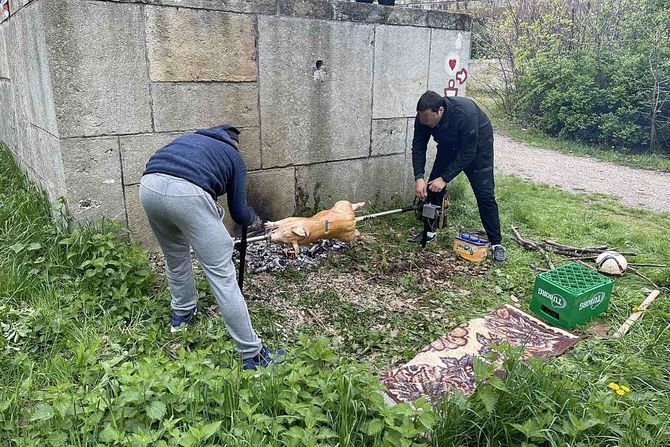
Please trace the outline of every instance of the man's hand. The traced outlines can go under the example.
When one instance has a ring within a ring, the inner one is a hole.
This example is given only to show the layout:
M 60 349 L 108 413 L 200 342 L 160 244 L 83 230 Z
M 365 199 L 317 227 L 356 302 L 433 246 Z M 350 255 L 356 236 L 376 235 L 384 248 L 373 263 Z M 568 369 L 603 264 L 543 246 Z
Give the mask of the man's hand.
M 427 187 L 426 183 L 424 179 L 417 179 L 416 182 L 416 188 L 415 193 L 417 197 L 421 199 L 425 199 L 427 195 Z
M 442 176 L 437 178 L 428 183 L 428 189 L 433 192 L 441 192 L 447 185 L 447 183 L 443 180 Z

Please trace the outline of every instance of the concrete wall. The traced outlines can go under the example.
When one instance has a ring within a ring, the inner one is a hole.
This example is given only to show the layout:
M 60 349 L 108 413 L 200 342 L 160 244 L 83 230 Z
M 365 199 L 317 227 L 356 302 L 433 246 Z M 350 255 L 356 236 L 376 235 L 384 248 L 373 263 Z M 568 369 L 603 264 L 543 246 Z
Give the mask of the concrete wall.
M 463 15 L 324 0 L 15 0 L 11 2 L 11 16 L 0 25 L 0 107 L 0 138 L 11 147 L 22 167 L 45 186 L 52 200 L 64 196 L 74 217 L 83 220 L 107 217 L 125 221 L 138 239 L 150 246 L 154 243 L 137 197 L 138 185 L 145 162 L 153 152 L 182 133 L 230 121 L 243 130 L 240 147 L 250 169 L 249 186 L 250 203 L 266 218 L 280 218 L 316 207 L 329 207 L 336 199 L 365 200 L 380 204 L 411 193 L 412 180 L 410 155 L 414 110 L 418 97 L 428 88 L 451 94 L 465 94 L 470 45 L 469 18 Z

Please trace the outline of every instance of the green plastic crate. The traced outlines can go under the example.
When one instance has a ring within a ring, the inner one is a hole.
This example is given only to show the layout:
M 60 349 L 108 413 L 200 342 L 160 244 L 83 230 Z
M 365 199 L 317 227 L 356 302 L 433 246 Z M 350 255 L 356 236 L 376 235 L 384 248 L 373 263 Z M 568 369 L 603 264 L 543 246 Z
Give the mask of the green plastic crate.
M 532 312 L 551 324 L 568 329 L 594 318 L 608 309 L 613 283 L 611 279 L 577 263 L 570 263 L 559 268 L 539 274 L 536 278 L 530 308 Z

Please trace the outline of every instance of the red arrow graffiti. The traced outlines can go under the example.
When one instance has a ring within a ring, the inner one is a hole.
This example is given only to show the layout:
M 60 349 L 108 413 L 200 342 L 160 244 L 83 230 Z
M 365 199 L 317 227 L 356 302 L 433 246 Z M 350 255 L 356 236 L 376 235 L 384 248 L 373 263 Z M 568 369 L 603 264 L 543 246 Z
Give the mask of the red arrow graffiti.
M 464 68 L 462 69 L 456 73 L 456 79 L 460 84 L 464 84 L 466 82 L 468 75 L 468 73 L 466 69 Z

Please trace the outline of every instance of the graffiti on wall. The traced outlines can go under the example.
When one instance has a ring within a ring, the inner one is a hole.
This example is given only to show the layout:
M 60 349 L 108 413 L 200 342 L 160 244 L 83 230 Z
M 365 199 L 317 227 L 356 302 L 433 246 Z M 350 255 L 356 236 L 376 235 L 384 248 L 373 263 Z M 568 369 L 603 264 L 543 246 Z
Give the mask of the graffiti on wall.
M 468 70 L 464 67 L 459 67 L 459 60 L 458 55 L 455 54 L 448 56 L 446 66 L 449 76 L 447 87 L 444 88 L 444 96 L 459 96 L 462 87 L 465 83 L 468 77 Z

